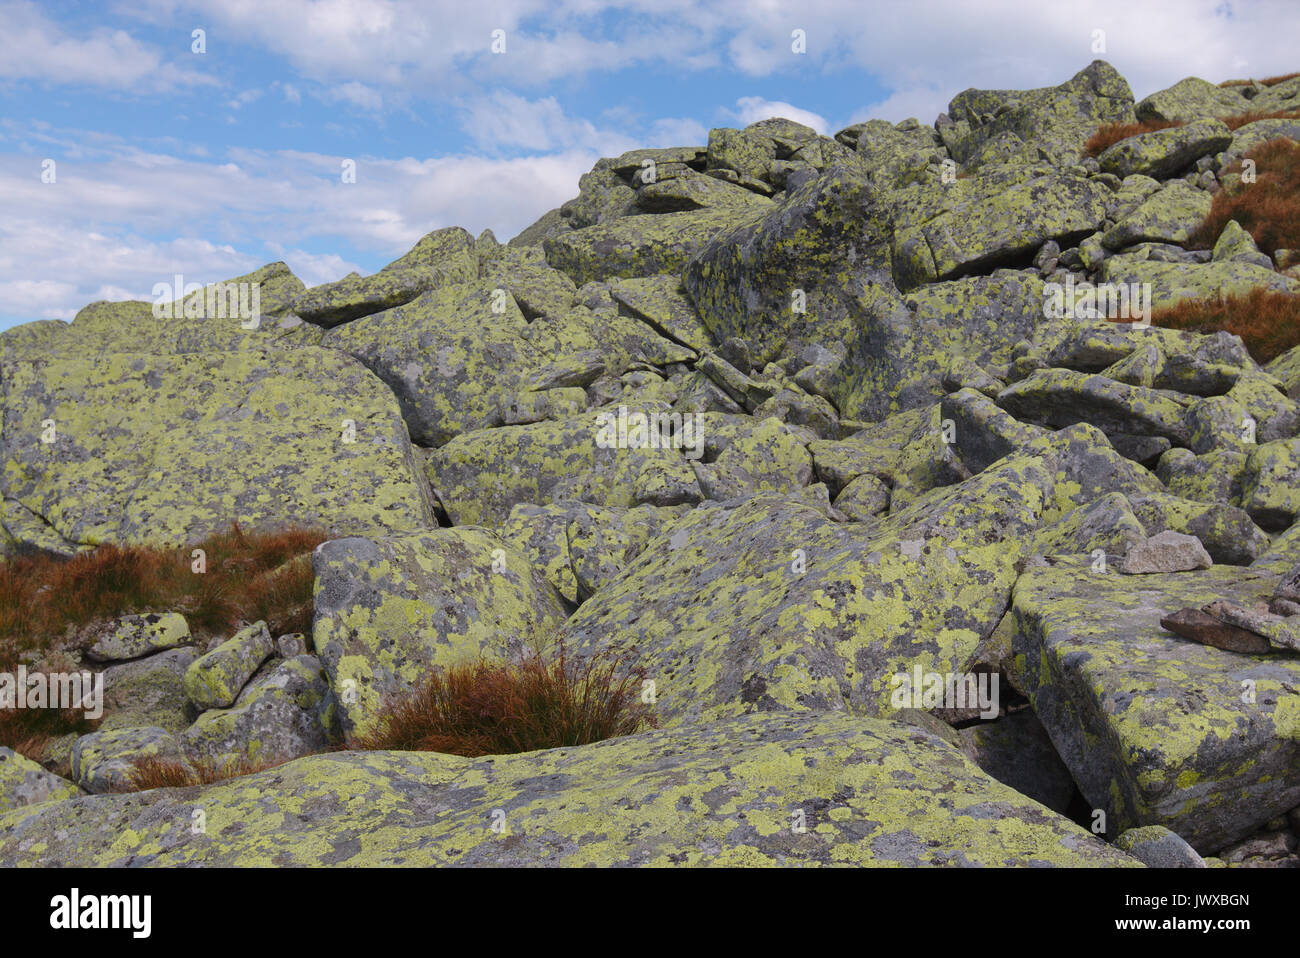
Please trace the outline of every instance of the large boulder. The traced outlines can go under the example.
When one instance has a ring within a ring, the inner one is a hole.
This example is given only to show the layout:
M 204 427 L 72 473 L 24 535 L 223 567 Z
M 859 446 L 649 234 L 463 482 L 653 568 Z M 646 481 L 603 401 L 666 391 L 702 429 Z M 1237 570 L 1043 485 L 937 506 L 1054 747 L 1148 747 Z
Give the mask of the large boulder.
M 647 866 L 978 865 L 1129 866 L 1137 863 L 1082 828 L 988 776 L 937 735 L 910 725 L 861 716 L 752 715 L 705 727 L 649 732 L 585 746 L 474 760 L 435 753 L 343 752 L 304 758 L 275 770 L 185 792 L 163 789 L 137 794 L 49 803 L 0 813 L 0 865 L 93 866 L 122 865 L 294 866 L 349 865 Z M 204 808 L 206 829 L 191 827 L 195 805 Z
M 424 528 L 432 524 L 430 500 L 395 401 L 386 386 L 353 360 L 329 349 L 306 348 L 156 356 L 120 353 L 89 358 L 7 362 L 0 367 L 4 428 L 0 441 L 4 500 L 38 532 L 37 544 L 65 552 L 102 542 L 180 544 L 203 538 L 237 521 L 243 529 L 316 526 L 340 535 Z M 14 549 L 32 544 L 10 522 L 7 507 L 5 524 Z
M 541 652 L 566 615 L 561 597 L 530 562 L 494 535 L 480 528 L 439 529 L 415 536 L 376 539 L 346 538 L 321 544 L 312 557 L 316 575 L 313 641 L 339 705 L 341 726 L 350 741 L 373 730 L 378 712 L 390 699 L 415 691 L 433 668 L 472 663 L 481 657 L 515 661 Z
M 1246 655 L 1189 642 L 1161 628 L 1160 619 L 1183 607 L 1198 608 L 1219 597 L 1248 603 L 1276 586 L 1275 574 L 1217 567 L 1202 571 L 1136 576 L 1094 572 L 1085 558 L 1026 570 L 1016 584 L 1011 603 L 1017 630 L 1013 640 L 1016 670 L 1039 717 L 1091 807 L 1105 811 L 1108 836 L 1138 825 L 1165 824 L 1206 855 L 1242 838 L 1300 802 L 1300 741 L 1296 724 L 1300 663 L 1294 656 Z
M 851 709 L 880 715 L 893 711 L 894 676 L 918 668 L 946 674 L 958 670 L 1001 617 L 1019 558 L 1043 508 L 1050 480 L 1039 459 L 1009 459 L 961 485 L 929 493 L 903 509 L 868 524 L 838 524 L 810 506 L 777 497 L 755 497 L 731 508 L 696 508 L 662 530 L 623 574 L 607 584 L 566 622 L 559 638 L 578 655 L 610 649 L 627 656 L 658 684 L 658 713 L 671 724 L 706 722 L 755 710 Z

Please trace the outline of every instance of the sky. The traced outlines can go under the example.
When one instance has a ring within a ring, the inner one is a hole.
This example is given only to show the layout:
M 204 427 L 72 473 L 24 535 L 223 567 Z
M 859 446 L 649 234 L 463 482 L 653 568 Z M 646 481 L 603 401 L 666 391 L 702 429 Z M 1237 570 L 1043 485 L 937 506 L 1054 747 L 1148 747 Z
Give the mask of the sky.
M 1031 88 L 1062 83 L 1094 59 L 1106 59 L 1126 77 L 1138 99 L 1192 74 L 1214 81 L 1300 71 L 1300 2 L 1290 0 L 1123 0 L 1119 2 L 780 0 L 142 0 L 98 3 L 0 0 L 0 329 L 35 319 L 71 319 L 82 306 L 101 299 L 151 298 L 155 283 L 221 281 L 282 259 L 310 286 L 382 267 L 431 230 L 456 225 L 505 240 L 577 193 L 578 178 L 599 159 L 639 147 L 705 145 L 710 127 L 739 127 L 773 115 L 795 119 L 827 134 L 869 118 L 934 120 L 955 94 L 966 88 Z

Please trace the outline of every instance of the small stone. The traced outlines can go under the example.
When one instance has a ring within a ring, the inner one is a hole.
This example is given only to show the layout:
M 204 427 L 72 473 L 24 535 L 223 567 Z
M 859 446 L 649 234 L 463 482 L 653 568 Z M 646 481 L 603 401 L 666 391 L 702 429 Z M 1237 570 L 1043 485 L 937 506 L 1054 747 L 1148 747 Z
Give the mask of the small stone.
M 1268 652 L 1270 647 L 1266 639 L 1251 632 L 1225 623 L 1199 609 L 1185 608 L 1161 619 L 1160 626 L 1175 634 L 1201 644 L 1229 651 L 1250 654 L 1262 654 Z
M 190 639 L 190 631 L 184 616 L 173 612 L 126 615 L 117 620 L 107 633 L 101 636 L 88 651 L 88 657 L 100 661 L 125 661 L 138 658 L 185 644 Z
M 195 706 L 201 710 L 227 707 L 233 703 L 244 686 L 262 664 L 274 652 L 274 645 L 264 622 L 259 622 L 244 629 L 190 665 L 184 676 L 185 691 Z
M 293 633 L 280 636 L 277 640 L 277 648 L 279 656 L 286 659 L 308 654 L 308 648 L 306 637 L 301 633 Z
M 1183 839 L 1168 828 L 1156 824 L 1127 830 L 1120 834 L 1115 843 L 1116 847 L 1129 853 L 1150 867 L 1169 868 L 1208 868 L 1204 859 Z
M 1144 574 L 1182 572 L 1208 568 L 1214 563 L 1197 537 L 1167 530 L 1138 543 L 1130 550 L 1121 564 L 1120 571 L 1126 574 Z

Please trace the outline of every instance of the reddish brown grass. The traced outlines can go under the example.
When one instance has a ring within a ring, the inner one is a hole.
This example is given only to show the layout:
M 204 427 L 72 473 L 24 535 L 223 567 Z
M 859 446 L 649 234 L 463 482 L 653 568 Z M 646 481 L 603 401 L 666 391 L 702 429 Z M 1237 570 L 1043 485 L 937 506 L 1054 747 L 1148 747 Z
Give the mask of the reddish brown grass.
M 1300 119 L 1300 111 L 1282 111 L 1250 113 L 1224 118 L 1222 121 L 1228 126 L 1230 130 L 1235 131 L 1248 124 L 1267 119 Z
M 28 708 L 0 707 L 0 745 L 34 760 L 40 760 L 51 740 L 70 733 L 85 734 L 95 729 L 99 723 L 85 718 L 84 710 L 41 708 Z M 16 676 L 20 661 L 14 650 L 0 646 L 0 671 Z M 35 670 L 29 665 L 29 672 Z
M 183 787 L 212 784 L 216 782 L 249 775 L 286 763 L 280 762 L 259 762 L 243 757 L 235 760 L 218 763 L 214 760 L 201 760 L 189 763 L 152 756 L 134 759 L 128 785 L 118 791 L 140 791 L 158 788 Z
M 1153 325 L 1202 333 L 1226 331 L 1240 336 L 1253 358 L 1261 365 L 1268 362 L 1300 343 L 1300 296 L 1257 288 L 1244 296 L 1231 296 L 1221 300 L 1185 300 L 1168 309 L 1155 312 L 1150 319 Z
M 310 630 L 311 571 L 309 562 L 286 563 L 309 552 L 327 536 L 306 528 L 266 534 L 245 534 L 236 527 L 184 549 L 105 545 L 67 560 L 43 555 L 16 558 L 0 564 L 0 642 L 29 648 L 50 645 L 77 628 L 127 613 L 151 611 L 182 611 L 195 633 L 217 634 L 232 631 L 239 623 L 266 619 L 272 634 Z M 206 572 L 199 574 L 192 570 L 191 550 L 197 548 L 206 553 Z
M 1271 256 L 1279 249 L 1300 249 L 1300 145 L 1284 137 L 1264 143 L 1246 156 L 1254 160 L 1256 181 L 1231 194 L 1227 190 L 1216 193 L 1208 218 L 1189 239 L 1189 248 L 1211 249 L 1229 220 L 1234 220 L 1251 234 L 1259 248 Z M 1241 172 L 1242 166 L 1238 164 L 1226 172 Z
M 518 665 L 489 660 L 435 671 L 425 686 L 413 694 L 386 704 L 373 734 L 361 737 L 356 746 L 368 750 L 432 751 L 469 757 L 516 753 L 586 744 L 656 726 L 655 718 L 639 696 L 644 673 L 638 669 L 623 671 L 620 660 L 601 653 L 576 663 L 568 661 L 562 647 L 551 661 L 532 658 Z
M 1262 86 L 1269 87 L 1276 85 L 1290 79 L 1300 76 L 1300 73 L 1290 73 L 1262 79 L 1259 82 Z M 1240 79 L 1224 81 L 1218 85 L 1222 87 L 1246 86 L 1251 85 L 1252 81 Z
M 1185 125 L 1184 121 L 1169 121 L 1150 120 L 1131 124 L 1108 124 L 1101 126 L 1086 143 L 1084 149 L 1085 156 L 1097 157 L 1108 148 L 1121 140 L 1143 134 Z

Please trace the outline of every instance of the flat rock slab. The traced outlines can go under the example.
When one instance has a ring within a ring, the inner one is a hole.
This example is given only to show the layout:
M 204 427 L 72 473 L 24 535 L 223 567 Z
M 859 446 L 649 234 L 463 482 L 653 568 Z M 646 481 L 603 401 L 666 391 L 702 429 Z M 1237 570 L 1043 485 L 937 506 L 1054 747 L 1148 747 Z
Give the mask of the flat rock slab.
M 1015 667 L 1040 718 L 1087 801 L 1107 813 L 1108 835 L 1139 825 L 1162 824 L 1181 835 L 1202 854 L 1215 852 L 1300 803 L 1300 657 L 1285 654 L 1247 655 L 1189 642 L 1163 629 L 1159 620 L 1178 608 L 1198 608 L 1219 597 L 1249 605 L 1274 591 L 1278 575 L 1271 570 L 1217 567 L 1202 571 L 1137 577 L 1091 572 L 1086 560 L 1066 560 L 1055 566 L 1025 570 L 1013 592 Z
M 0 814 L 0 866 L 196 865 L 223 866 L 389 865 L 606 866 L 1012 865 L 1123 866 L 1137 863 L 1087 831 L 992 779 L 931 732 L 889 720 L 807 713 L 752 715 L 704 727 L 652 732 L 582 747 L 476 759 L 412 752 L 332 753 L 308 757 L 266 772 L 202 788 L 83 798 Z M 205 809 L 206 832 L 194 835 L 191 815 L 195 806 Z

